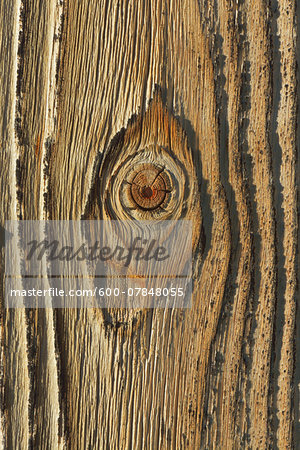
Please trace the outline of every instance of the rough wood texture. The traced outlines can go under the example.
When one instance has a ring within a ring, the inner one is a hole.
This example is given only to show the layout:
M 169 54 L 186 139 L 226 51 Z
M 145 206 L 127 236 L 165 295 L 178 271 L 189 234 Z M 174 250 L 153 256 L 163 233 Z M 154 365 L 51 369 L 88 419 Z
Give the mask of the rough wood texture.
M 1 432 L 3 448 L 68 448 L 75 449 L 106 448 L 155 448 L 290 449 L 299 445 L 299 342 L 296 325 L 298 242 L 299 137 L 297 133 L 297 7 L 294 0 L 154 0 L 73 0 L 5 1 L 0 12 L 1 153 L 0 214 L 2 227 L 6 219 L 154 218 L 160 220 L 187 217 L 194 219 L 194 293 L 192 310 L 6 310 L 2 304 L 1 351 Z M 150 211 L 129 208 L 125 192 L 119 197 L 123 179 L 137 165 L 150 163 L 164 168 L 179 181 L 178 191 L 170 194 L 170 208 Z M 4 249 L 1 250 L 1 274 L 4 270 Z

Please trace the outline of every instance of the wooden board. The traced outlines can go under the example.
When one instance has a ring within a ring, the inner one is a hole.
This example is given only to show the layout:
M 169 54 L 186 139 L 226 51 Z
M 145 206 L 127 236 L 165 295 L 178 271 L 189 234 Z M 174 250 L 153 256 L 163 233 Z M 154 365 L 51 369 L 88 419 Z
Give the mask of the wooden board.
M 161 310 L 29 309 L 6 309 L 2 294 L 1 331 L 1 426 L 2 448 L 70 448 L 74 449 L 115 448 L 235 448 L 294 448 L 299 442 L 299 327 L 296 322 L 298 291 L 299 136 L 297 129 L 297 66 L 299 57 L 296 2 L 292 0 L 154 0 L 72 0 L 7 0 L 1 9 L 0 73 L 1 167 L 1 227 L 7 219 L 105 219 L 128 217 L 128 211 L 117 201 L 106 202 L 116 194 L 127 158 L 143 163 L 160 161 L 178 179 L 178 193 L 163 219 L 193 218 L 194 227 L 194 288 L 192 309 Z M 4 274 L 4 248 L 1 252 L 1 273 Z M 140 220 L 139 209 L 132 217 Z

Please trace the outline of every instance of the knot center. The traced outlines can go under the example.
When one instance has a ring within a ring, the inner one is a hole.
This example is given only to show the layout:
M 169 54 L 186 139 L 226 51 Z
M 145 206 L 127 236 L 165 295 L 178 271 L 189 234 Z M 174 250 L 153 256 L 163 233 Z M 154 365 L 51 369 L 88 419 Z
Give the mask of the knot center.
M 151 199 L 155 194 L 155 190 L 150 186 L 145 186 L 142 190 L 142 196 L 147 199 Z

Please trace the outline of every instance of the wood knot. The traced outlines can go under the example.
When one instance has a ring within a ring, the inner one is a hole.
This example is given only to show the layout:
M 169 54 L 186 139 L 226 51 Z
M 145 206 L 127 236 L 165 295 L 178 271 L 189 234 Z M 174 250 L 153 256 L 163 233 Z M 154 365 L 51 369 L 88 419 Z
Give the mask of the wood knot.
M 144 237 L 148 237 L 154 222 L 163 227 L 163 221 L 172 221 L 168 225 L 176 228 L 176 221 L 191 220 L 193 229 L 192 238 L 193 251 L 197 252 L 202 226 L 199 184 L 193 152 L 188 145 L 187 136 L 180 123 L 167 109 L 162 102 L 161 96 L 157 94 L 150 103 L 148 108 L 144 113 L 134 117 L 129 122 L 127 128 L 121 129 L 112 140 L 97 163 L 94 182 L 91 190 L 89 206 L 85 218 L 117 221 L 115 226 L 119 229 L 118 238 L 127 242 L 127 236 L 134 236 L 133 230 L 139 229 Z M 147 316 L 149 310 L 140 303 L 134 308 L 109 308 L 101 311 L 106 322 L 117 324 L 130 324 L 129 331 Z M 123 280 L 125 284 L 142 288 L 147 286 L 152 277 L 140 277 L 131 269 Z M 111 279 L 116 276 L 115 266 L 110 266 L 107 275 L 107 287 L 111 286 Z M 198 161 L 198 149 L 194 157 Z M 122 333 L 125 327 L 121 327 Z
M 127 129 L 122 129 L 112 140 L 99 162 L 93 188 L 91 192 L 91 201 L 87 215 L 91 218 L 100 218 L 104 220 L 119 220 L 128 222 L 145 221 L 189 220 L 196 217 L 195 226 L 195 242 L 198 238 L 201 221 L 200 200 L 198 185 L 198 179 L 193 160 L 193 151 L 189 148 L 186 134 L 177 120 L 163 105 L 160 95 L 156 95 L 144 114 L 136 116 L 130 120 Z
M 152 164 L 144 164 L 143 166 L 134 171 L 131 177 L 131 181 L 127 180 L 130 187 L 130 194 L 133 201 L 139 208 L 146 210 L 153 210 L 165 203 L 168 195 L 171 191 L 170 181 L 167 175 L 164 171 L 164 168 L 159 168 Z

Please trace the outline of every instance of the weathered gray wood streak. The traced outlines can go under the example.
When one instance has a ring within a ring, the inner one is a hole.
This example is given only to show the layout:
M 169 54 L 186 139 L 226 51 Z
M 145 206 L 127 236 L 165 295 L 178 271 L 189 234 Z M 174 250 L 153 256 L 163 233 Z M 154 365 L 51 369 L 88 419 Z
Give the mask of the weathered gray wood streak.
M 99 175 L 100 156 L 116 151 L 112 139 L 123 129 L 125 150 L 133 153 L 135 142 L 148 146 L 159 140 L 170 145 L 200 186 L 191 191 L 188 200 L 196 231 L 202 236 L 197 254 L 193 308 L 189 311 L 111 311 L 79 310 L 9 311 L 3 308 L 1 334 L 3 375 L 1 431 L 5 448 L 99 448 L 292 448 L 297 426 L 293 427 L 294 414 L 299 420 L 298 396 L 294 394 L 299 370 L 295 372 L 295 351 L 299 354 L 295 339 L 298 217 L 297 213 L 296 82 L 296 9 L 294 0 L 235 0 L 126 0 L 5 1 L 0 13 L 1 31 L 1 118 L 1 226 L 5 219 L 61 219 L 100 218 L 109 173 Z M 1 251 L 1 269 L 5 270 Z M 99 202 L 94 193 L 103 195 Z M 202 212 L 196 214 L 198 202 Z

